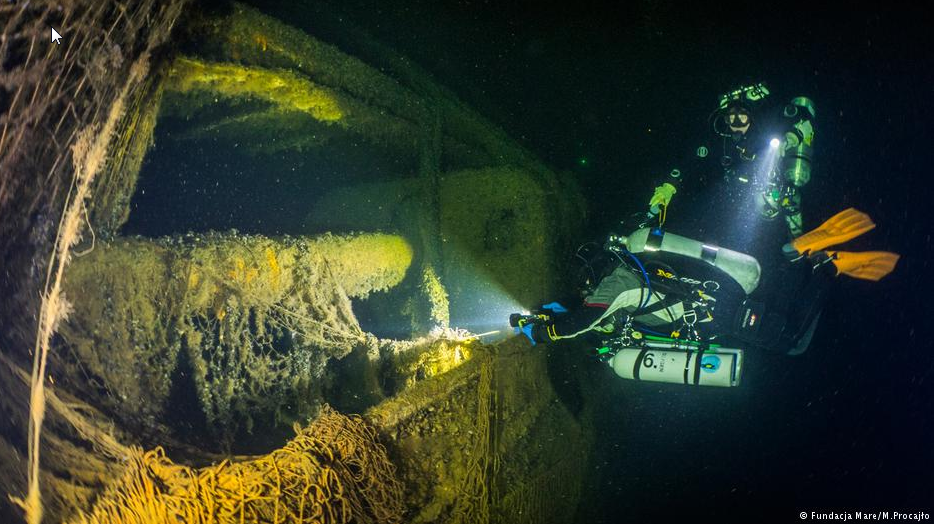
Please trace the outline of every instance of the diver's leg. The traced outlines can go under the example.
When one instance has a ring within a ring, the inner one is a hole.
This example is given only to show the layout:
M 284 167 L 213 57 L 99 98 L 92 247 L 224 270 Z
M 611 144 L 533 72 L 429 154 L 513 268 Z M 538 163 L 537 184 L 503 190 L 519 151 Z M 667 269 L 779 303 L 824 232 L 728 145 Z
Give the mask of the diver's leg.
M 796 205 L 785 207 L 783 205 L 783 212 L 790 236 L 793 238 L 800 236 L 803 231 L 803 218 L 800 206 L 800 195 L 799 193 Z
M 607 307 L 600 305 L 590 305 L 585 302 L 582 306 L 574 309 L 565 314 L 557 315 L 548 333 L 554 340 L 560 338 L 570 338 L 578 334 L 593 330 L 601 331 L 608 330 L 612 330 L 612 319 L 606 319 L 606 322 L 597 322 L 606 313 Z M 604 328 L 603 323 L 608 323 L 609 325 Z
M 783 301 L 775 305 L 786 315 L 786 323 L 779 339 L 777 349 L 790 355 L 801 354 L 806 350 L 814 333 L 831 288 L 835 280 L 835 269 L 825 254 L 820 253 L 790 264 L 787 271 L 793 274 L 791 280 L 794 286 L 789 293 L 780 293 L 777 299 Z
M 788 355 L 793 356 L 800 355 L 806 351 L 810 344 L 817 327 L 822 312 L 822 308 L 816 314 L 801 338 L 797 342 L 787 353 Z
M 834 281 L 833 266 L 813 257 L 790 262 L 771 280 L 773 288 L 764 290 L 764 298 L 746 300 L 738 310 L 734 319 L 731 335 L 747 345 L 760 349 L 795 355 L 802 353 L 807 347 L 813 335 L 830 287 Z

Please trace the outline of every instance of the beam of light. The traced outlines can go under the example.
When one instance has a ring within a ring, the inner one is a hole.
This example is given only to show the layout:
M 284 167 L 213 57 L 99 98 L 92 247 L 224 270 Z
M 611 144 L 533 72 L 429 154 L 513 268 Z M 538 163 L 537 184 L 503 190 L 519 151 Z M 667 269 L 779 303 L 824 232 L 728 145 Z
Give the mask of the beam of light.
M 759 216 L 762 204 L 763 194 L 769 190 L 769 185 L 774 176 L 779 176 L 776 172 L 781 154 L 781 141 L 774 137 L 765 150 L 760 152 L 759 159 L 755 168 L 753 180 L 746 181 L 749 187 L 747 192 L 742 196 L 737 209 L 734 232 L 730 241 L 734 248 L 743 251 L 748 251 L 754 238 L 759 234 L 762 228 L 762 221 Z
M 771 177 L 777 166 L 780 155 L 779 147 L 781 143 L 778 138 L 774 138 L 769 142 L 769 147 L 762 158 L 756 172 L 756 178 L 755 183 L 757 188 L 763 187 L 767 185 Z
M 514 330 L 509 324 L 509 316 L 513 313 L 528 314 L 529 305 L 520 303 L 484 266 L 484 261 L 476 261 L 473 257 L 454 246 L 450 246 L 451 253 L 447 258 L 447 267 L 443 270 L 442 283 L 449 295 L 450 315 L 449 327 L 436 326 L 429 329 L 429 336 L 465 341 L 482 339 L 482 343 L 495 343 L 514 335 Z M 379 337 L 394 339 L 409 339 L 413 337 L 411 321 L 406 314 L 371 314 L 371 320 L 375 325 L 363 325 L 363 329 L 378 328 L 375 332 Z M 420 310 L 427 299 L 421 291 L 416 291 L 408 297 L 394 296 L 387 302 L 378 302 L 367 307 L 373 308 L 402 310 L 406 300 L 412 299 L 421 303 L 415 310 Z M 516 292 L 524 291 L 519 287 L 515 287 Z M 516 286 L 523 286 L 524 282 L 518 282 Z
M 477 275 L 476 286 L 471 289 L 463 289 L 461 294 L 456 301 L 452 300 L 452 324 L 474 333 L 481 332 L 476 338 L 484 337 L 484 342 L 492 342 L 505 339 L 514 332 L 507 322 L 510 314 L 523 311 L 527 309 L 499 285 L 490 279 L 481 278 Z
M 494 272 L 490 270 L 490 263 L 501 263 L 507 266 L 516 264 L 514 260 L 493 261 L 478 259 L 471 251 L 450 243 L 446 247 L 448 264 L 444 271 L 443 281 L 450 294 L 450 327 L 465 330 L 471 334 L 482 333 L 482 342 L 487 343 L 497 342 L 513 335 L 515 330 L 509 325 L 509 314 L 526 312 L 532 304 L 523 304 L 513 293 L 518 294 L 527 290 L 522 288 L 527 285 L 525 279 L 513 278 L 508 287 L 501 282 L 507 277 L 502 270 Z M 507 258 L 511 253 L 507 252 L 502 255 Z
M 499 340 L 509 333 L 504 330 L 495 330 L 483 333 L 477 334 L 473 334 L 463 337 L 462 340 L 467 341 L 475 340 L 479 340 L 485 337 L 492 337 L 487 340 Z

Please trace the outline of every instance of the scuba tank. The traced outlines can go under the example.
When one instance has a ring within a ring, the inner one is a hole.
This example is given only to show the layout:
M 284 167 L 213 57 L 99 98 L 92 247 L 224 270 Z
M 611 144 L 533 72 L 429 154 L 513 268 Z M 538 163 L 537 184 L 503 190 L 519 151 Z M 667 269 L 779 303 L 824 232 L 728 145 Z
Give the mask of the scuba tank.
M 723 347 L 704 341 L 698 330 L 710 329 L 719 334 L 723 322 L 713 309 L 725 311 L 725 322 L 730 320 L 734 302 L 741 300 L 757 287 L 761 271 L 758 262 L 751 256 L 652 228 L 640 228 L 628 236 L 610 236 L 605 249 L 618 254 L 625 253 L 632 258 L 645 280 L 648 296 L 652 296 L 652 290 L 661 287 L 666 299 L 671 296 L 685 304 L 680 326 L 671 330 L 673 338 L 668 338 L 644 328 L 633 327 L 639 315 L 652 308 L 643 303 L 623 321 L 622 334 L 607 341 L 605 345 L 597 349 L 597 356 L 610 365 L 618 376 L 633 380 L 724 387 L 734 387 L 740 385 L 743 368 L 743 350 Z M 684 332 L 686 339 L 680 339 L 679 332 Z
M 635 380 L 703 386 L 734 387 L 740 385 L 743 369 L 743 350 L 733 348 L 724 348 L 713 345 L 704 347 L 694 342 L 658 339 L 646 341 L 639 346 L 631 345 L 617 349 L 615 353 L 607 362 L 617 375 L 623 378 Z M 609 352 L 610 348 L 604 347 L 599 350 Z
M 749 255 L 711 245 L 675 234 L 666 232 L 658 228 L 643 228 L 635 231 L 628 236 L 611 236 L 609 240 L 610 250 L 614 245 L 623 246 L 631 253 L 669 253 L 703 261 L 725 273 L 737 283 L 747 295 L 756 289 L 761 275 L 761 269 L 757 260 Z
M 789 129 L 785 134 L 784 156 L 782 160 L 782 171 L 784 179 L 795 187 L 801 187 L 808 183 L 811 177 L 811 168 L 813 153 L 813 146 L 814 130 L 813 121 L 816 115 L 814 104 L 808 97 L 796 97 L 783 109 L 783 117 L 789 121 Z

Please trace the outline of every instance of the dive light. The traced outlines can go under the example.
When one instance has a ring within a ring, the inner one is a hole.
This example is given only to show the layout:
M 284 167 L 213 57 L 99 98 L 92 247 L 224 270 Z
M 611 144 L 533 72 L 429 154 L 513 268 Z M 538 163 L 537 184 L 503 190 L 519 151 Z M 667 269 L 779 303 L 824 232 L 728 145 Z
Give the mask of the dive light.
M 542 324 L 547 323 L 550 319 L 549 315 L 542 314 L 528 314 L 514 313 L 509 316 L 509 325 L 512 327 L 522 327 L 529 324 Z

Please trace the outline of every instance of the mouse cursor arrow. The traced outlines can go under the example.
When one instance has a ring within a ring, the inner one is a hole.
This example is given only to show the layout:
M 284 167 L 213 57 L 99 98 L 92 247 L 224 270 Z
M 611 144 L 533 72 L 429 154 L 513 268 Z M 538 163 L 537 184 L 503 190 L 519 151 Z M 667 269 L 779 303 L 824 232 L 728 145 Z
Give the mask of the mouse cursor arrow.
M 54 28 L 51 28 L 51 42 L 55 43 L 59 45 L 60 45 L 62 37 Z

